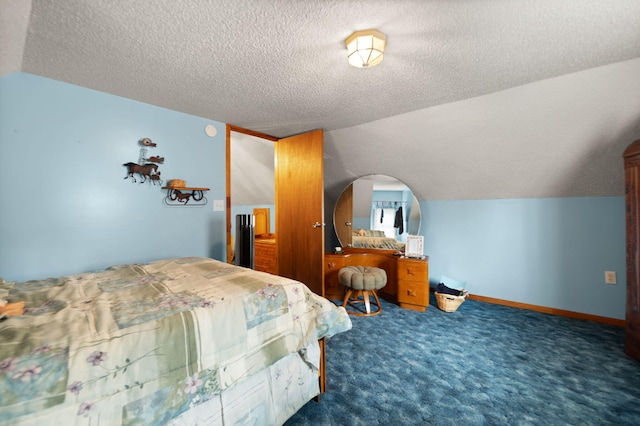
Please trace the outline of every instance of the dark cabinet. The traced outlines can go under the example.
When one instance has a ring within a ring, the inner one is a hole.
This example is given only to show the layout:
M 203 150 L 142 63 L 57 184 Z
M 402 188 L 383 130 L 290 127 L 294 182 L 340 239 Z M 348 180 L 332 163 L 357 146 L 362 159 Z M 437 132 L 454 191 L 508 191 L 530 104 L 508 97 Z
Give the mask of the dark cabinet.
M 640 240 L 640 219 L 639 215 L 640 193 L 640 139 L 627 147 L 624 154 L 626 221 L 626 261 L 627 283 L 626 321 L 625 351 L 629 356 L 640 360 L 640 289 L 638 249 Z

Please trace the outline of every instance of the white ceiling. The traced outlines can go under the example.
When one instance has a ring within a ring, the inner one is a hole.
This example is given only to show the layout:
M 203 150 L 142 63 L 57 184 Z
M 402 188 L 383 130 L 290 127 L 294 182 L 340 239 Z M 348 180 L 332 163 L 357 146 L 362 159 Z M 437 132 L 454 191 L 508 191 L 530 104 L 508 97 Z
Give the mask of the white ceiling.
M 329 194 L 335 194 L 355 177 L 375 173 L 395 176 L 409 186 L 420 200 L 571 197 L 576 196 L 619 196 L 624 194 L 623 151 L 633 141 L 640 138 L 640 58 L 630 60 L 536 82 L 486 95 L 415 111 L 347 128 L 334 130 L 325 136 L 325 187 Z
M 338 188 L 351 178 L 374 172 L 399 177 L 425 199 L 573 195 L 609 195 L 620 185 L 620 172 L 603 189 L 590 183 L 600 178 L 575 171 L 569 192 L 556 189 L 539 190 L 534 179 L 566 164 L 576 148 L 585 150 L 581 167 L 619 165 L 623 138 L 636 136 L 640 125 L 635 99 L 640 98 L 637 70 L 640 53 L 640 0 L 388 0 L 384 1 L 210 0 L 54 0 L 0 0 L 0 75 L 23 71 L 281 137 L 319 128 L 327 130 L 327 185 Z M 387 34 L 387 50 L 383 63 L 369 70 L 355 69 L 347 64 L 344 40 L 353 30 L 375 28 Z M 550 133 L 576 127 L 566 119 L 579 120 L 580 132 L 587 121 L 597 121 L 599 144 L 580 145 L 581 135 Z M 612 128 L 604 128 L 603 115 L 610 115 L 608 93 L 600 90 L 603 82 L 627 103 L 615 106 L 629 113 L 624 120 L 609 116 Z M 344 159 L 359 155 L 370 145 L 372 154 L 356 165 Z M 559 108 L 581 108 L 586 100 L 593 103 L 594 119 L 591 106 L 582 115 Z M 515 175 L 524 175 L 494 194 L 490 189 Z M 533 176 L 521 172 L 525 160 L 534 165 Z M 414 155 L 399 155 L 400 147 L 410 147 Z M 572 187 L 586 179 L 590 189 Z M 485 191 L 480 196 L 474 182 L 481 182 Z M 444 147 L 450 156 L 441 156 Z M 608 81 L 620 77 L 624 82 Z

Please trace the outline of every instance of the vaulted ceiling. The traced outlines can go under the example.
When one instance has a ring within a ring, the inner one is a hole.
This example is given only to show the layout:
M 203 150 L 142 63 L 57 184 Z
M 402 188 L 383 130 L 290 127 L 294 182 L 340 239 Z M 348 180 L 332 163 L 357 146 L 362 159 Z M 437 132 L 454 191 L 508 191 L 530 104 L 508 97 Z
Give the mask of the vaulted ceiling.
M 606 171 L 619 165 L 620 153 L 629 138 L 640 137 L 640 2 L 636 0 L 393 0 L 309 1 L 285 0 L 144 0 L 0 0 L 0 75 L 23 71 L 281 137 L 319 128 L 327 130 L 327 185 L 337 188 L 353 177 L 373 172 L 397 176 L 406 170 L 403 180 L 425 199 L 528 196 L 617 195 L 621 173 L 606 177 Z M 347 64 L 344 40 L 353 30 L 375 28 L 387 34 L 387 51 L 381 65 L 363 71 Z M 541 189 L 535 178 L 552 174 L 576 154 L 575 149 L 582 150 L 580 167 L 599 169 L 597 175 L 573 169 L 570 182 Z M 503 183 L 501 191 L 493 191 L 496 181 Z M 583 127 L 590 122 L 597 128 Z

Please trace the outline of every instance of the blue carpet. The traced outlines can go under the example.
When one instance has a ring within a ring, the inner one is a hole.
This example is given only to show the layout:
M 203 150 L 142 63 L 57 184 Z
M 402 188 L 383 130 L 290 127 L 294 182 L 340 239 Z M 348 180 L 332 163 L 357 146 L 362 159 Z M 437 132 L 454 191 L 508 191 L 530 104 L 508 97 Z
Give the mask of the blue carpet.
M 327 393 L 321 396 L 320 402 L 310 401 L 287 422 L 286 426 L 301 425 L 640 425 L 640 363 L 624 354 L 624 328 L 467 300 L 454 313 L 440 312 L 432 295 L 431 306 L 423 313 L 403 309 L 383 300 L 383 313 L 373 317 L 351 317 L 354 329 L 327 339 Z

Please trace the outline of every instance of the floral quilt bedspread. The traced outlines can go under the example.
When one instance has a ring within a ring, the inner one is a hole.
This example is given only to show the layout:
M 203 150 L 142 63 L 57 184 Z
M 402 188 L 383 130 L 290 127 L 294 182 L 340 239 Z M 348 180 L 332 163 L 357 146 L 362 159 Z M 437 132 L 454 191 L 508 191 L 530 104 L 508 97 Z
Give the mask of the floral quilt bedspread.
M 135 424 L 152 412 L 153 422 L 163 423 L 294 352 L 304 353 L 310 343 L 350 329 L 351 323 L 344 309 L 315 294 L 300 282 L 203 258 L 179 258 L 150 263 L 116 266 L 101 272 L 19 283 L 0 282 L 0 298 L 25 302 L 25 314 L 0 321 L 0 419 L 16 424 L 35 424 L 55 413 L 55 418 L 68 418 L 71 425 L 84 418 L 89 424 Z M 309 363 L 318 362 L 310 356 Z

